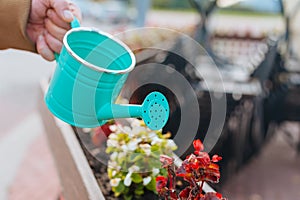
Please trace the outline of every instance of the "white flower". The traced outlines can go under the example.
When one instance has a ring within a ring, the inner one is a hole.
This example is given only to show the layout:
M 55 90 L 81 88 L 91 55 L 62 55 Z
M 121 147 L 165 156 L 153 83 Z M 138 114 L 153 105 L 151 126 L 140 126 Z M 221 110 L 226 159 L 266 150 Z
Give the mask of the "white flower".
M 131 128 L 127 126 L 124 126 L 123 129 L 124 132 L 128 134 L 129 133 L 131 133 Z
M 138 166 L 134 165 L 129 168 L 128 169 L 129 173 L 138 172 L 140 169 Z
M 112 133 L 113 134 L 110 134 L 108 138 L 111 140 L 117 140 L 117 138 L 118 138 L 116 134 Z
M 143 135 L 139 138 L 143 139 L 141 140 L 144 141 L 148 139 L 147 136 Z
M 121 178 L 115 178 L 110 180 L 110 184 L 113 188 L 114 187 L 118 186 L 120 181 L 121 181 Z
M 152 176 L 148 176 L 148 177 L 143 178 L 143 185 L 145 186 L 149 184 L 152 178 L 150 177 Z
M 160 144 L 162 141 L 162 139 L 156 136 L 157 137 L 153 137 L 151 143 L 151 145 L 155 145 L 156 144 L 160 145 Z
M 118 166 L 117 162 L 115 161 L 108 161 L 108 167 L 114 169 L 116 169 Z
M 151 146 L 148 144 L 140 144 L 140 146 L 139 144 L 140 148 L 144 149 L 143 150 L 146 154 L 148 157 L 151 153 Z
M 112 176 L 114 177 L 117 173 L 117 171 L 115 170 L 112 171 Z
M 121 170 L 121 166 L 115 161 L 113 161 L 109 160 L 108 163 L 108 167 L 117 171 L 120 171 Z
M 152 132 L 148 134 L 148 137 L 151 139 L 153 139 L 157 137 L 158 138 L 157 134 L 154 132 Z
M 126 176 L 124 180 L 124 185 L 126 186 L 130 186 L 132 181 L 131 177 L 132 173 L 130 171 Z
M 129 149 L 127 145 L 125 144 L 121 146 L 122 150 L 125 152 L 127 152 Z
M 143 141 L 142 138 L 137 138 L 134 140 L 138 142 L 136 143 L 139 143 Z
M 153 176 L 155 176 L 161 171 L 157 168 L 153 168 L 152 171 Z
M 113 152 L 110 156 L 110 160 L 116 160 L 118 156 L 118 153 L 117 152 Z
M 138 127 L 133 127 L 132 129 L 132 133 L 135 137 L 136 136 L 143 132 L 148 132 L 147 128 L 142 126 L 136 126 Z
M 131 126 L 134 127 L 140 127 L 141 125 L 141 124 L 140 120 L 136 119 L 133 119 L 131 122 Z
M 110 125 L 109 128 L 112 132 L 116 132 L 117 131 L 117 127 L 114 123 L 113 125 Z
M 109 139 L 107 142 L 107 146 L 110 147 L 118 147 L 119 145 L 118 141 L 117 140 L 113 140 Z
M 127 144 L 129 150 L 132 151 L 136 150 L 138 147 L 138 141 L 132 140 Z

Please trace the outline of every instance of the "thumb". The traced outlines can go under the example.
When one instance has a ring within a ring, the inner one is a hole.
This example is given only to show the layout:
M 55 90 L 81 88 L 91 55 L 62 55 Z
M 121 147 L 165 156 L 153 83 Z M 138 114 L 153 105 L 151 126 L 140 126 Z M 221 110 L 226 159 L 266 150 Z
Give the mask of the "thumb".
M 66 22 L 70 23 L 74 18 L 73 14 L 72 13 L 69 8 L 69 4 L 67 0 L 50 0 L 51 6 L 55 11 L 61 19 L 62 19 Z

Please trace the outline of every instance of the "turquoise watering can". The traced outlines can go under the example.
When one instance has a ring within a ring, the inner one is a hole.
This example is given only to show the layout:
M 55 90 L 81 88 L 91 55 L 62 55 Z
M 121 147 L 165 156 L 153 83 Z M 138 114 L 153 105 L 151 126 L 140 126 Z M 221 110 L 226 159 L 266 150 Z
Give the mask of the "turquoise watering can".
M 153 92 L 149 94 L 141 105 L 125 104 L 127 105 L 114 104 L 128 76 L 128 73 L 135 67 L 135 57 L 131 50 L 123 43 L 109 34 L 92 28 L 82 28 L 76 18 L 71 24 L 72 29 L 67 32 L 63 40 L 63 46 L 60 55 L 56 55 L 57 65 L 45 97 L 45 101 L 48 108 L 55 116 L 69 124 L 79 127 L 96 127 L 102 125 L 109 119 L 124 118 L 137 118 L 141 117 L 149 128 L 153 130 L 161 129 L 167 122 L 169 115 L 169 105 L 167 100 L 164 95 L 158 92 Z

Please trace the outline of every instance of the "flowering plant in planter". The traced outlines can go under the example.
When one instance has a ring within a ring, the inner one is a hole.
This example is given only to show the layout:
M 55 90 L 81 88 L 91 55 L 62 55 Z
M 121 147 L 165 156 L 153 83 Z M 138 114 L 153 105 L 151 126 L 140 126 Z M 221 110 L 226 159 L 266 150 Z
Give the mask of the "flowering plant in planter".
M 146 190 L 156 193 L 156 177 L 160 175 L 165 175 L 167 174 L 165 169 L 161 168 L 160 155 L 167 155 L 171 156 L 177 147 L 173 140 L 168 138 L 172 135 L 169 133 L 163 135 L 161 130 L 157 131 L 153 131 L 146 127 L 142 121 L 136 119 L 132 119 L 131 124 L 127 126 L 116 124 L 114 128 L 110 128 L 112 131 L 108 137 L 106 152 L 110 154 L 110 158 L 108 164 L 108 175 L 110 179 L 110 183 L 115 196 L 119 196 L 122 195 L 124 199 L 129 199 L 142 196 Z
M 178 168 L 176 168 L 174 163 L 174 159 L 166 155 L 160 156 L 160 160 L 163 168 L 167 169 L 167 177 L 163 176 L 158 176 L 156 179 L 156 187 L 158 194 L 166 200 L 170 199 L 173 200 L 225 200 L 220 193 L 209 193 L 203 194 L 203 189 L 204 182 L 218 183 L 220 176 L 219 166 L 215 163 L 222 159 L 219 155 L 214 155 L 211 159 L 207 152 L 203 152 L 204 146 L 200 140 L 195 140 L 193 143 L 194 149 L 194 153 L 190 154 L 186 158 Z M 177 194 L 176 187 L 176 177 L 181 177 L 188 183 L 186 187 Z

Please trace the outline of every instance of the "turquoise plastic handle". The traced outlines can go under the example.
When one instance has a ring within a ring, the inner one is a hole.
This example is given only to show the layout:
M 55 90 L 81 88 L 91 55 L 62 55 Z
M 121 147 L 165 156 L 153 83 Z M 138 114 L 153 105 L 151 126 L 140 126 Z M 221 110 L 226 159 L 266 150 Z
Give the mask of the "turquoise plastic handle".
M 71 28 L 75 28 L 80 27 L 80 23 L 78 19 L 75 17 L 74 17 L 73 21 L 71 23 Z
M 80 27 L 80 23 L 78 19 L 75 17 L 74 17 L 73 21 L 70 23 L 71 27 L 71 28 L 75 28 Z M 54 53 L 55 57 L 55 59 L 57 62 L 59 58 L 59 54 L 58 53 Z

